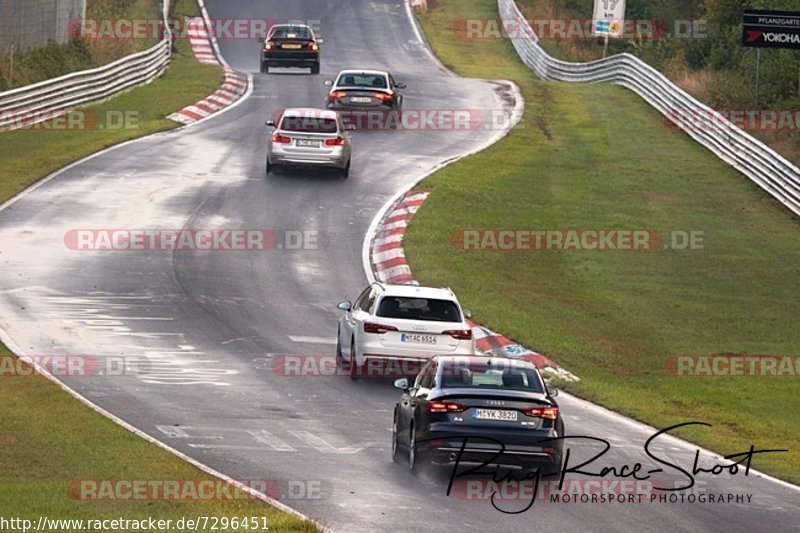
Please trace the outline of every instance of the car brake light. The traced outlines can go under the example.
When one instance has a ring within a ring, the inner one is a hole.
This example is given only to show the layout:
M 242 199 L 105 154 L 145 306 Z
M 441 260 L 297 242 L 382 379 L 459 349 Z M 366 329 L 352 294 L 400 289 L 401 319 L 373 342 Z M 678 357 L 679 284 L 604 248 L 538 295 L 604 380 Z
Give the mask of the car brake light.
M 393 326 L 380 324 L 376 323 L 364 322 L 364 332 L 367 333 L 381 334 L 385 333 L 389 331 L 397 331 L 397 328 Z
M 283 136 L 278 133 L 273 133 L 272 138 L 273 143 L 286 144 L 291 143 L 291 138 L 289 137 Z
M 313 51 L 319 51 L 319 47 L 317 43 L 316 42 L 312 42 L 307 45 L 307 48 Z
M 441 402 L 433 401 L 428 404 L 429 412 L 434 413 L 457 412 L 461 412 L 466 411 L 467 407 L 456 403 L 450 402 Z
M 376 97 L 386 102 L 387 101 L 392 101 L 393 99 L 393 95 L 380 92 L 382 93 L 376 93 Z
M 554 407 L 538 407 L 536 408 L 532 408 L 522 409 L 522 413 L 528 416 L 541 418 L 551 420 L 556 420 L 558 417 L 558 408 Z
M 342 137 L 335 137 L 337 138 L 330 139 L 326 139 L 325 141 L 325 145 L 328 146 L 340 146 L 344 145 L 345 141 L 346 140 Z
M 265 50 L 270 50 L 274 48 L 275 48 L 275 44 L 272 42 L 267 41 L 266 43 L 265 41 Z
M 334 99 L 338 99 L 343 98 L 347 96 L 347 93 L 343 91 L 333 91 L 330 96 Z
M 467 329 L 465 330 L 447 330 L 442 332 L 442 334 L 446 334 L 456 339 L 461 340 L 468 340 L 472 339 L 472 329 Z

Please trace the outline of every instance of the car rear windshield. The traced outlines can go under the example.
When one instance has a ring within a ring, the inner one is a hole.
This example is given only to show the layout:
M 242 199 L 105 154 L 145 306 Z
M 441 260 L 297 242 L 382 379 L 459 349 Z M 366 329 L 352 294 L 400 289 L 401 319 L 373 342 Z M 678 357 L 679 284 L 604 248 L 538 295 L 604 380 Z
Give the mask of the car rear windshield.
M 338 131 L 337 121 L 333 118 L 311 117 L 300 116 L 292 117 L 288 116 L 283 118 L 281 125 L 281 129 L 287 131 L 314 133 L 334 133 Z
M 461 314 L 456 303 L 448 300 L 407 297 L 386 296 L 381 301 L 377 311 L 377 316 L 389 318 L 450 322 L 457 322 L 461 320 Z
M 487 365 L 460 365 L 456 363 L 451 365 L 445 365 L 441 370 L 442 388 L 461 388 L 515 390 L 544 393 L 542 383 L 536 371 L 528 368 L 521 368 L 510 365 L 491 366 Z
M 277 27 L 270 36 L 271 39 L 288 39 L 311 40 L 312 36 L 308 27 Z
M 387 84 L 385 76 L 381 75 L 363 74 L 342 74 L 337 81 L 337 86 L 344 87 L 353 87 L 376 88 L 383 89 L 387 88 Z

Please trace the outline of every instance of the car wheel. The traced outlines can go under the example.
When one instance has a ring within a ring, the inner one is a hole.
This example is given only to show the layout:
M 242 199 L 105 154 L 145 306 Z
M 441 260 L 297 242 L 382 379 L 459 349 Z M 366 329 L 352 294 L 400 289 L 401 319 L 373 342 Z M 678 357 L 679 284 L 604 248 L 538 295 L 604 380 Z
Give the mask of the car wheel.
M 349 159 L 345 167 L 340 171 L 342 179 L 346 179 L 349 177 L 350 169 L 350 162 Z
M 267 158 L 266 163 L 266 173 L 269 174 L 273 172 L 274 168 L 272 164 L 270 163 L 269 158 Z
M 392 442 L 392 460 L 396 463 L 401 462 L 402 458 L 400 453 L 400 449 L 398 439 L 399 439 L 398 422 L 398 417 L 397 413 L 395 413 L 393 425 Z
M 344 365 L 343 355 L 342 352 L 340 336 L 340 329 L 337 329 L 337 339 L 335 355 L 336 364 L 337 368 L 342 368 Z
M 412 474 L 417 474 L 420 470 L 421 461 L 417 450 L 415 429 L 413 423 L 412 423 L 410 431 L 410 436 L 408 450 L 408 467 Z
M 318 63 L 313 63 L 311 67 L 311 74 L 314 75 L 319 74 L 320 72 L 320 64 Z
M 265 62 L 262 62 L 260 68 L 260 72 L 263 74 L 268 74 L 269 70 L 269 63 Z
M 351 349 L 349 367 L 349 372 L 350 378 L 354 380 L 358 378 L 360 368 L 357 364 L 355 349 L 355 341 L 354 337 L 351 341 Z

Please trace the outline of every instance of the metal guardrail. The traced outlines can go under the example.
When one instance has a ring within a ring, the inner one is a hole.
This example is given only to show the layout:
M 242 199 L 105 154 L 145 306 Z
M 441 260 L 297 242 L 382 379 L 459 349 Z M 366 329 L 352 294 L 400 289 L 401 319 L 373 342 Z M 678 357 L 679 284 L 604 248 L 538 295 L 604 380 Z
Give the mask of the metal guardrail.
M 611 83 L 623 86 L 635 92 L 696 141 L 744 174 L 796 214 L 800 216 L 800 169 L 763 143 L 733 124 L 719 113 L 692 97 L 654 68 L 631 54 L 619 54 L 603 59 L 585 63 L 568 62 L 551 57 L 539 45 L 537 36 L 518 8 L 514 0 L 498 0 L 498 9 L 504 25 L 512 29 L 512 43 L 523 62 L 543 79 L 560 81 L 586 83 Z M 691 127 L 681 126 L 681 117 L 692 117 Z
M 162 15 L 165 31 L 161 41 L 147 50 L 129 55 L 102 67 L 73 73 L 57 78 L 0 93 L 0 132 L 31 125 L 56 117 L 71 109 L 93 102 L 105 100 L 131 87 L 150 82 L 162 74 L 170 63 L 171 55 L 172 35 L 167 24 L 169 0 L 162 0 Z

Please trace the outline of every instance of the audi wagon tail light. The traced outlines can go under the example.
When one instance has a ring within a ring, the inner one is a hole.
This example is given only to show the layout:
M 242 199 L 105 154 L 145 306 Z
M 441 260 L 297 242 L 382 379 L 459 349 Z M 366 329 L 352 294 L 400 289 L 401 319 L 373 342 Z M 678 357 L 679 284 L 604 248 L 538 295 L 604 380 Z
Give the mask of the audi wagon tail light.
M 539 407 L 533 408 L 522 409 L 523 414 L 528 416 L 551 420 L 556 420 L 558 417 L 558 408 L 554 407 Z
M 383 334 L 389 331 L 398 331 L 396 327 L 392 326 L 375 323 L 365 322 L 363 326 L 364 326 L 364 332 L 367 333 Z
M 468 340 L 472 339 L 472 329 L 467 329 L 465 330 L 447 330 L 442 332 L 442 334 L 446 334 L 456 339 L 461 340 Z
M 439 402 L 433 401 L 428 404 L 429 413 L 463 412 L 468 408 L 460 404 L 455 403 L 451 402 Z

